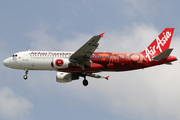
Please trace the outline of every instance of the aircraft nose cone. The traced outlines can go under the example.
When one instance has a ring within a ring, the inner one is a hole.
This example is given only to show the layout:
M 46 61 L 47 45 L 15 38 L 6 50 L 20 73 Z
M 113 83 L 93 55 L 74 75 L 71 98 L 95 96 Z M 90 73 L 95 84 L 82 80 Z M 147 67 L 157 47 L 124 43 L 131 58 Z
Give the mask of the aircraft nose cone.
M 3 63 L 4 66 L 7 66 L 7 60 L 4 60 Z
M 13 61 L 11 57 L 8 58 L 3 61 L 3 65 L 10 68 L 15 68 L 16 62 L 14 62 L 14 59 Z

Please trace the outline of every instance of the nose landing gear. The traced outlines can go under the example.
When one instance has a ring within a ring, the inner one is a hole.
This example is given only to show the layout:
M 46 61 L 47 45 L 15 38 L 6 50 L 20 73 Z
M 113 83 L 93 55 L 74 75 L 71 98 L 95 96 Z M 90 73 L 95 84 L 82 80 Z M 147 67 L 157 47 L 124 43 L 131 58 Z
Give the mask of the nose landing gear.
M 27 78 L 28 70 L 27 68 L 25 71 L 25 75 L 23 77 L 25 81 L 28 77 Z

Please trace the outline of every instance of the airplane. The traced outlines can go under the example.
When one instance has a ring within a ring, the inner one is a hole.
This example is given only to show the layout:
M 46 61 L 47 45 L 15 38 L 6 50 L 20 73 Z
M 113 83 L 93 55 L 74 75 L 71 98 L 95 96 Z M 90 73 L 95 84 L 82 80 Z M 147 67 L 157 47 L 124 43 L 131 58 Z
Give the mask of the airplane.
M 94 73 L 105 71 L 110 71 L 114 72 L 125 71 L 140 69 L 159 65 L 164 64 L 171 65 L 173 61 L 175 61 L 178 59 L 174 56 L 170 56 L 173 49 L 169 48 L 173 34 L 175 28 L 165 28 L 159 36 L 143 51 L 139 53 L 129 53 L 107 52 L 94 52 L 98 47 L 100 38 L 103 37 L 104 33 L 94 36 L 75 52 L 59 51 L 25 51 L 16 53 L 11 56 L 3 61 L 3 65 L 10 68 L 17 69 L 25 70 L 25 75 L 22 77 L 26 80 L 28 78 L 27 75 L 29 70 L 44 70 L 57 71 L 56 77 L 56 81 L 61 83 L 65 83 L 70 82 L 74 80 L 78 80 L 80 76 L 84 78 L 83 83 L 84 87 L 88 85 L 88 81 L 85 76 L 96 78 L 103 78 L 108 80 L 109 76 L 105 77 L 95 74 Z

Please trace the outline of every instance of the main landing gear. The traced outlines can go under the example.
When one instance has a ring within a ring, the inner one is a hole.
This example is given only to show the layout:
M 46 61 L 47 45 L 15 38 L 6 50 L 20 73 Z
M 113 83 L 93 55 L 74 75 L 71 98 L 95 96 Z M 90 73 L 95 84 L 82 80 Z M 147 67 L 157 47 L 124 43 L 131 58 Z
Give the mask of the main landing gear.
M 85 78 L 83 81 L 83 85 L 86 86 L 88 85 L 88 82 Z
M 83 70 L 82 69 L 81 74 L 84 78 L 83 82 L 82 82 L 84 86 L 87 86 L 88 85 L 88 81 L 86 79 L 86 72 L 87 71 Z
M 27 68 L 25 71 L 25 75 L 23 77 L 25 81 L 28 77 L 27 78 L 28 70 Z

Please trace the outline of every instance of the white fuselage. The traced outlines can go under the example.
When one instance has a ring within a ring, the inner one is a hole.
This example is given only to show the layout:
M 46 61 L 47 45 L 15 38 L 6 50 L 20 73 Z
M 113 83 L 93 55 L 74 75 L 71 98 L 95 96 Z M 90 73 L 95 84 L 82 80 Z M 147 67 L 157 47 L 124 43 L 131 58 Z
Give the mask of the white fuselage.
M 8 58 L 3 61 L 3 64 L 7 67 L 17 69 L 39 70 L 56 70 L 51 66 L 51 62 L 52 62 L 54 58 L 68 58 L 74 53 L 72 52 L 56 51 L 23 51 L 25 52 L 20 52 L 16 53 L 11 57 Z

